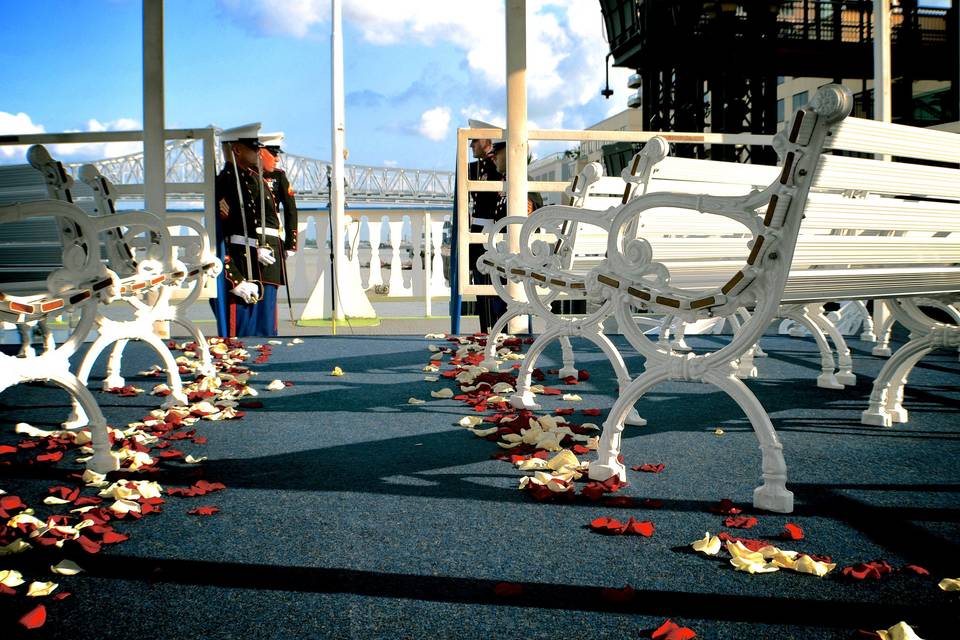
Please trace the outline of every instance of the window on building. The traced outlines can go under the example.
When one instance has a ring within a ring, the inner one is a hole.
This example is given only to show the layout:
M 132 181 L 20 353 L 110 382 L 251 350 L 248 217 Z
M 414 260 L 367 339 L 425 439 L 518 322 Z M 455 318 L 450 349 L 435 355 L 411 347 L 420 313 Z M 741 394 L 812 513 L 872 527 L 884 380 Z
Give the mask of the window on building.
M 792 110 L 795 111 L 799 110 L 809 102 L 808 91 L 804 91 L 793 95 L 792 100 Z
M 777 77 L 776 81 L 777 85 L 781 85 L 784 83 L 785 79 L 785 77 L 783 76 L 777 76 Z
M 785 118 L 785 104 L 784 99 L 778 99 L 776 107 L 777 109 L 777 122 L 783 122 Z

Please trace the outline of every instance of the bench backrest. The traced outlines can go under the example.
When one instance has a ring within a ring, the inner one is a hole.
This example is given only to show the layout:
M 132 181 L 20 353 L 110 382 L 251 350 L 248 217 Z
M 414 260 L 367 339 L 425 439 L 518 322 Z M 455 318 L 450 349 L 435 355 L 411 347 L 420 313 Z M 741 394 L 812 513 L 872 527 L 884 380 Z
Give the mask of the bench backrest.
M 650 287 L 635 290 L 637 299 L 659 310 L 709 310 L 726 313 L 734 305 L 754 303 L 776 290 L 782 301 L 791 302 L 933 294 L 960 290 L 960 168 L 960 135 L 849 118 L 850 96 L 847 90 L 832 85 L 820 90 L 813 102 L 797 112 L 789 128 L 777 137 L 784 154 L 778 177 L 760 193 L 743 198 L 701 198 L 676 194 L 654 195 L 632 209 L 643 218 L 660 208 L 686 207 L 687 215 L 738 220 L 753 231 L 740 238 L 708 234 L 684 238 L 641 233 L 652 249 L 652 260 L 669 269 L 669 283 L 655 276 Z M 873 158 L 871 154 L 888 154 L 896 157 L 895 163 Z M 698 210 L 722 212 L 722 216 L 698 214 Z M 627 268 L 620 255 L 614 258 Z
M 0 283 L 42 282 L 50 273 L 63 266 L 62 252 L 64 247 L 79 234 L 75 226 L 51 216 L 0 225 Z M 60 163 L 55 163 L 50 170 L 60 173 L 63 188 L 52 195 L 44 174 L 29 164 L 0 166 L 0 205 L 30 202 L 47 199 L 55 199 L 73 203 L 83 208 L 89 207 L 90 194 L 85 185 L 76 185 Z

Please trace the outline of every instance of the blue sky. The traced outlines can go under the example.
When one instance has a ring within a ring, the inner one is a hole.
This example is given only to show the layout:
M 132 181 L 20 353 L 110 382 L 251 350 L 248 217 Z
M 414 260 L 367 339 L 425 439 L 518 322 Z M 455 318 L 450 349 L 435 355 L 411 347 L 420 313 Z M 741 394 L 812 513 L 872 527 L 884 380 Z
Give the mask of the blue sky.
M 455 129 L 473 116 L 501 125 L 505 120 L 503 0 L 343 0 L 347 143 L 350 163 L 445 169 L 454 167 Z M 330 149 L 330 0 L 275 2 L 264 0 L 167 0 L 165 4 L 166 121 L 169 128 L 217 125 L 225 128 L 259 120 L 267 131 L 284 130 L 287 151 L 326 160 Z M 0 134 L 140 128 L 142 121 L 141 86 L 141 2 L 137 0 L 33 0 L 0 0 L 4 89 L 0 98 Z M 607 51 L 597 0 L 528 0 L 529 114 L 532 126 L 547 128 L 583 128 L 625 107 L 627 69 L 611 70 L 611 84 L 617 93 L 609 102 L 598 94 L 604 83 L 604 56 Z M 56 149 L 63 159 L 95 158 L 131 152 L 128 143 Z M 0 162 L 22 162 L 22 151 L 0 147 Z

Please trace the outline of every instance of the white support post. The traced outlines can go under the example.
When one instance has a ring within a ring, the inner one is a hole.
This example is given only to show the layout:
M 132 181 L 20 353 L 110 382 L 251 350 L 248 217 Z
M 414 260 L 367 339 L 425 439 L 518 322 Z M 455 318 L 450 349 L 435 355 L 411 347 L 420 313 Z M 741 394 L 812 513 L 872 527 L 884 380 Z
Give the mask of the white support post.
M 332 111 L 332 168 L 330 180 L 330 209 L 333 241 L 334 291 L 338 296 L 335 315 L 337 320 L 344 320 L 344 311 L 340 302 L 347 297 L 340 288 L 346 263 L 343 253 L 344 241 L 344 203 L 343 199 L 344 183 L 343 177 L 344 167 L 345 119 L 343 64 L 342 9 L 340 0 L 332 0 L 331 49 L 331 71 L 332 85 L 331 89 Z
M 506 37 L 507 143 L 507 171 L 506 182 L 507 216 L 527 216 L 527 168 L 528 140 L 526 73 L 526 0 L 507 0 L 505 13 Z M 508 230 L 508 246 L 511 254 L 520 254 L 519 238 L 521 225 L 509 225 Z M 510 282 L 507 287 L 510 296 L 518 300 L 526 300 L 521 284 Z M 508 331 L 512 333 L 525 331 L 525 317 L 516 317 L 509 322 Z
M 877 0 L 873 2 L 874 10 L 873 40 L 874 44 L 874 119 L 883 122 L 891 122 L 892 115 L 891 88 L 891 58 L 890 35 L 890 0 Z M 880 158 L 886 161 L 890 161 L 891 157 L 887 155 Z
M 165 182 L 166 178 L 165 155 L 164 88 L 164 5 L 163 0 L 143 0 L 142 10 L 143 52 L 142 68 L 143 98 L 143 129 L 145 209 L 161 216 L 166 216 Z

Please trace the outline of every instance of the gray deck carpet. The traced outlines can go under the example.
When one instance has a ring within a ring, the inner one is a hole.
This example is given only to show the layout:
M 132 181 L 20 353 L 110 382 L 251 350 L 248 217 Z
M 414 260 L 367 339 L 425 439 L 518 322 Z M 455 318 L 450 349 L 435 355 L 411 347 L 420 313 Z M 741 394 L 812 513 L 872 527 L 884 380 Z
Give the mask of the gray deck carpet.
M 756 436 L 735 404 L 714 388 L 674 382 L 656 388 L 636 406 L 650 424 L 625 430 L 623 452 L 627 466 L 663 462 L 663 473 L 629 472 L 630 485 L 616 494 L 659 501 L 660 507 L 615 508 L 584 500 L 540 503 L 516 488 L 521 472 L 492 456 L 501 450 L 455 424 L 461 416 L 475 414 L 458 399 L 432 399 L 429 392 L 453 384 L 423 381 L 430 340 L 409 336 L 309 337 L 304 344 L 276 346 L 270 361 L 254 366 L 260 390 L 273 378 L 294 383 L 280 392 L 261 391 L 262 408 L 250 409 L 242 420 L 197 423 L 206 444 L 174 443 L 178 448 L 210 459 L 197 467 L 170 461 L 149 477 L 166 486 L 187 486 L 200 478 L 224 483 L 228 489 L 197 498 L 167 497 L 161 513 L 115 526 L 131 538 L 95 554 L 69 553 L 86 571 L 76 576 L 53 576 L 46 567 L 64 555 L 48 548 L 0 558 L 0 569 L 17 569 L 37 580 L 55 580 L 71 597 L 46 603 L 48 619 L 42 628 L 26 632 L 15 621 L 37 601 L 0 593 L 0 625 L 6 637 L 93 638 L 646 638 L 667 619 L 695 630 L 698 638 L 849 638 L 905 620 L 925 640 L 959 637 L 959 596 L 937 588 L 939 579 L 960 577 L 960 366 L 955 352 L 939 351 L 925 358 L 912 374 L 905 401 L 911 421 L 888 429 L 860 425 L 859 416 L 883 360 L 869 355 L 869 344 L 852 341 L 859 383 L 839 392 L 815 387 L 820 360 L 810 339 L 764 337 L 768 358 L 759 359 L 760 378 L 747 382 L 767 409 L 783 442 L 797 508 L 790 516 L 753 511 L 749 501 L 760 476 Z M 774 541 L 783 548 L 830 556 L 839 567 L 823 578 L 787 572 L 753 575 L 733 570 L 726 559 L 694 554 L 689 545 L 706 531 Z M 63 392 L 30 384 L 0 393 L 0 444 L 17 444 L 12 425 L 22 420 L 48 429 L 63 417 Z M 583 396 L 576 404 L 547 396 L 544 409 L 600 407 L 601 417 L 576 419 L 601 424 L 616 394 L 611 368 L 596 347 L 577 342 L 578 362 L 591 379 L 569 388 L 548 374 L 547 383 Z M 0 465 L 0 488 L 36 507 L 39 516 L 58 511 L 41 503 L 48 489 L 81 467 L 65 461 L 61 465 Z M 125 397 L 96 393 L 111 424 L 123 426 L 157 405 L 151 396 Z M 653 537 L 599 535 L 588 526 L 597 516 L 653 521 Z M 760 521 L 750 530 L 729 529 L 711 508 L 726 497 Z M 840 568 L 883 559 L 895 569 L 881 579 L 858 581 L 842 576 Z M 146 350 L 132 344 L 126 371 L 137 371 L 154 362 Z M 803 541 L 778 540 L 788 521 L 804 529 Z M 201 504 L 220 507 L 212 517 L 187 514 Z M 704 349 L 723 338 L 693 337 L 690 343 Z M 559 350 L 548 350 L 542 369 L 556 367 Z M 930 576 L 900 570 L 908 563 L 925 567 Z M 635 373 L 643 361 L 631 354 L 627 363 Z M 345 371 L 343 378 L 328 375 L 336 365 Z M 428 401 L 422 405 L 407 404 L 410 396 Z

